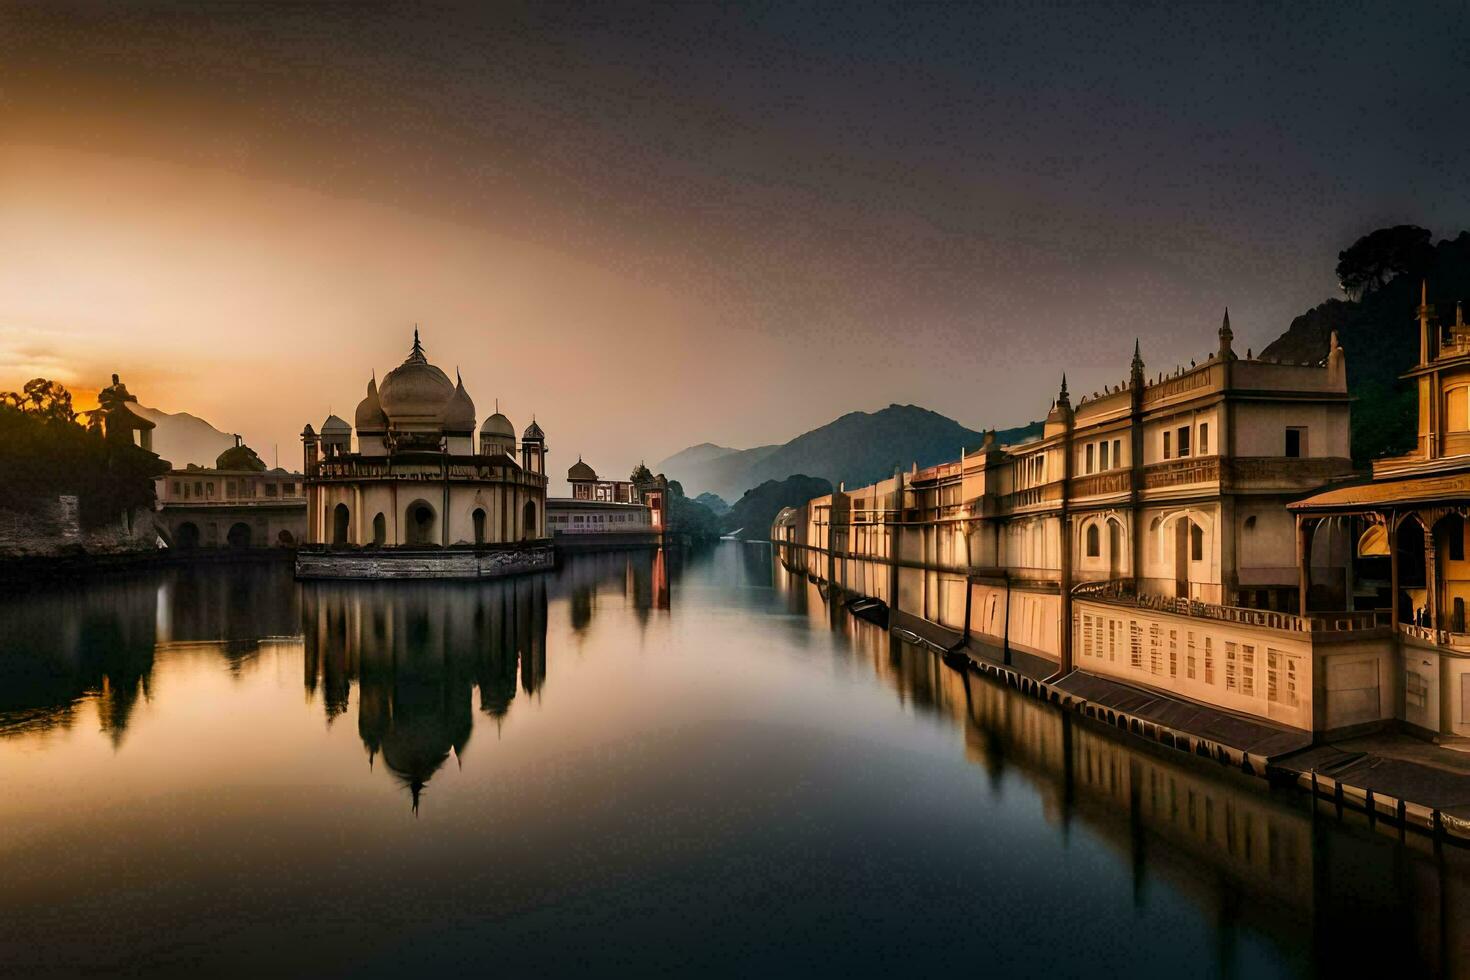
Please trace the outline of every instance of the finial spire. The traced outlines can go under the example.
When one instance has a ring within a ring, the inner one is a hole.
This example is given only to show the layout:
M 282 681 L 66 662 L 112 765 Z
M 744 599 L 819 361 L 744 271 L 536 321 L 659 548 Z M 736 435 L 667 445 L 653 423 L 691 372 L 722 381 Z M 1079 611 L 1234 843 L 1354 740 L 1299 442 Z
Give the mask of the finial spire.
M 1232 350 L 1233 334 L 1230 322 L 1228 307 L 1226 307 L 1219 333 L 1219 358 L 1226 360 L 1235 360 L 1236 356 Z
M 415 360 L 421 362 L 426 362 L 426 356 L 420 338 L 417 324 L 415 324 L 413 344 L 408 360 Z

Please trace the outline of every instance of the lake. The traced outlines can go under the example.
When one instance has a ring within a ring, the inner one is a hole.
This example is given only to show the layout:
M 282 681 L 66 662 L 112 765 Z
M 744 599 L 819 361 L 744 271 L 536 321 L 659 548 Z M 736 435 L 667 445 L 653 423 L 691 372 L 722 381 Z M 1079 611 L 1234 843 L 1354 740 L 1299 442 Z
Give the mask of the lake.
M 970 674 L 829 606 L 815 585 L 780 568 L 765 545 L 728 542 L 689 553 L 644 551 L 568 557 L 560 571 L 495 583 L 295 583 L 288 564 L 205 564 L 5 593 L 0 608 L 0 973 L 29 977 L 78 974 L 392 976 L 453 971 L 513 975 L 788 975 L 1305 976 L 1380 968 L 1401 976 L 1470 972 L 1470 864 L 1466 853 L 1348 815 L 1208 762 L 1129 740 Z

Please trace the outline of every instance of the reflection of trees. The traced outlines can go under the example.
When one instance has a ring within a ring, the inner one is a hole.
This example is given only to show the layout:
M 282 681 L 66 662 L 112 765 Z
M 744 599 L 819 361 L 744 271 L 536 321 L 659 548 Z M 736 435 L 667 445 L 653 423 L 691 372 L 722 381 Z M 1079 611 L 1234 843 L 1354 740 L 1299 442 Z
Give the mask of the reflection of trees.
M 346 710 L 353 681 L 359 685 L 358 730 L 371 759 L 379 756 L 411 792 L 415 809 L 424 786 L 453 753 L 457 758 L 465 752 L 473 727 L 473 692 L 478 689 L 481 710 L 498 719 L 505 717 L 517 693 L 517 677 L 527 694 L 538 691 L 546 672 L 546 577 L 538 576 L 474 585 L 452 583 L 312 584 L 303 588 L 302 608 L 307 690 L 321 688 L 329 720 Z
M 236 669 L 262 638 L 295 634 L 295 587 L 290 567 L 282 564 L 222 564 L 179 568 L 65 586 L 40 586 L 0 598 L 0 734 L 70 726 L 80 700 L 91 697 L 97 703 L 100 725 L 116 745 L 121 743 L 139 697 L 147 695 L 156 650 L 171 645 L 217 644 Z
M 115 745 L 120 744 L 139 695 L 146 695 L 154 656 L 156 589 L 147 579 L 137 578 L 98 583 L 83 590 L 39 589 L 11 595 L 0 601 L 0 619 L 6 627 L 0 634 L 0 735 L 70 727 L 81 698 L 95 696 L 101 725 Z

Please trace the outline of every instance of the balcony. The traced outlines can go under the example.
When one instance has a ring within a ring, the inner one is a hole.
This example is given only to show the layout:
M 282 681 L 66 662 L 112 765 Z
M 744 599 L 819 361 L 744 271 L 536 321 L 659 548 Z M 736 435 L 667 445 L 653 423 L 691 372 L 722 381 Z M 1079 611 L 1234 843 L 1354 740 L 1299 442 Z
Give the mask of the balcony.
M 1159 489 L 1204 483 L 1217 483 L 1220 476 L 1220 461 L 1218 456 L 1205 456 L 1203 457 L 1187 458 L 1148 465 L 1144 470 L 1144 489 Z
M 1074 587 L 1072 593 L 1074 598 L 1098 601 L 1187 617 L 1293 632 L 1316 633 L 1358 633 L 1381 629 L 1390 625 L 1390 612 L 1385 610 L 1347 611 L 1327 611 L 1311 613 L 1305 617 L 1277 611 L 1220 605 L 1187 598 L 1162 596 L 1136 592 L 1133 579 L 1117 579 L 1101 582 L 1083 583 Z M 1467 649 L 1470 649 L 1470 637 L 1466 637 Z

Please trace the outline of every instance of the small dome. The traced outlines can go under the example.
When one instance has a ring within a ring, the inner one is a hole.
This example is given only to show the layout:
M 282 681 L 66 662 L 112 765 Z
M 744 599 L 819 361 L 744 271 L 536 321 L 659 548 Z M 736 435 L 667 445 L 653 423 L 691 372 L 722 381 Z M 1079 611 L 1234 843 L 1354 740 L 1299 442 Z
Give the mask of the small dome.
M 579 457 L 578 462 L 568 469 L 567 479 L 570 481 L 597 481 L 597 475 L 591 466 L 587 464 Z
M 390 420 L 399 419 L 427 421 L 440 419 L 446 404 L 455 393 L 455 386 L 443 371 L 428 362 L 415 330 L 414 344 L 409 356 L 401 365 L 388 373 L 378 391 L 381 409 Z
M 524 431 L 522 438 L 524 440 L 544 440 L 544 433 L 537 423 L 533 420 Z
M 387 423 L 387 418 L 381 407 L 376 381 L 372 379 L 369 383 L 366 396 L 357 407 L 355 415 L 355 424 L 359 432 L 366 430 L 375 431 L 386 429 Z
M 334 414 L 328 417 L 321 426 L 322 435 L 344 433 L 350 434 L 352 430 L 350 425 L 344 420 Z
M 506 436 L 513 440 L 515 436 L 514 427 L 508 418 L 502 414 L 497 412 L 486 419 L 481 429 L 482 436 Z
M 265 464 L 251 448 L 242 444 L 238 444 L 227 449 L 216 457 L 215 468 L 221 470 L 241 470 L 261 472 L 267 469 Z
M 446 430 L 458 432 L 474 432 L 476 416 L 475 407 L 462 382 L 457 375 L 457 384 L 453 393 L 443 409 L 443 423 Z

